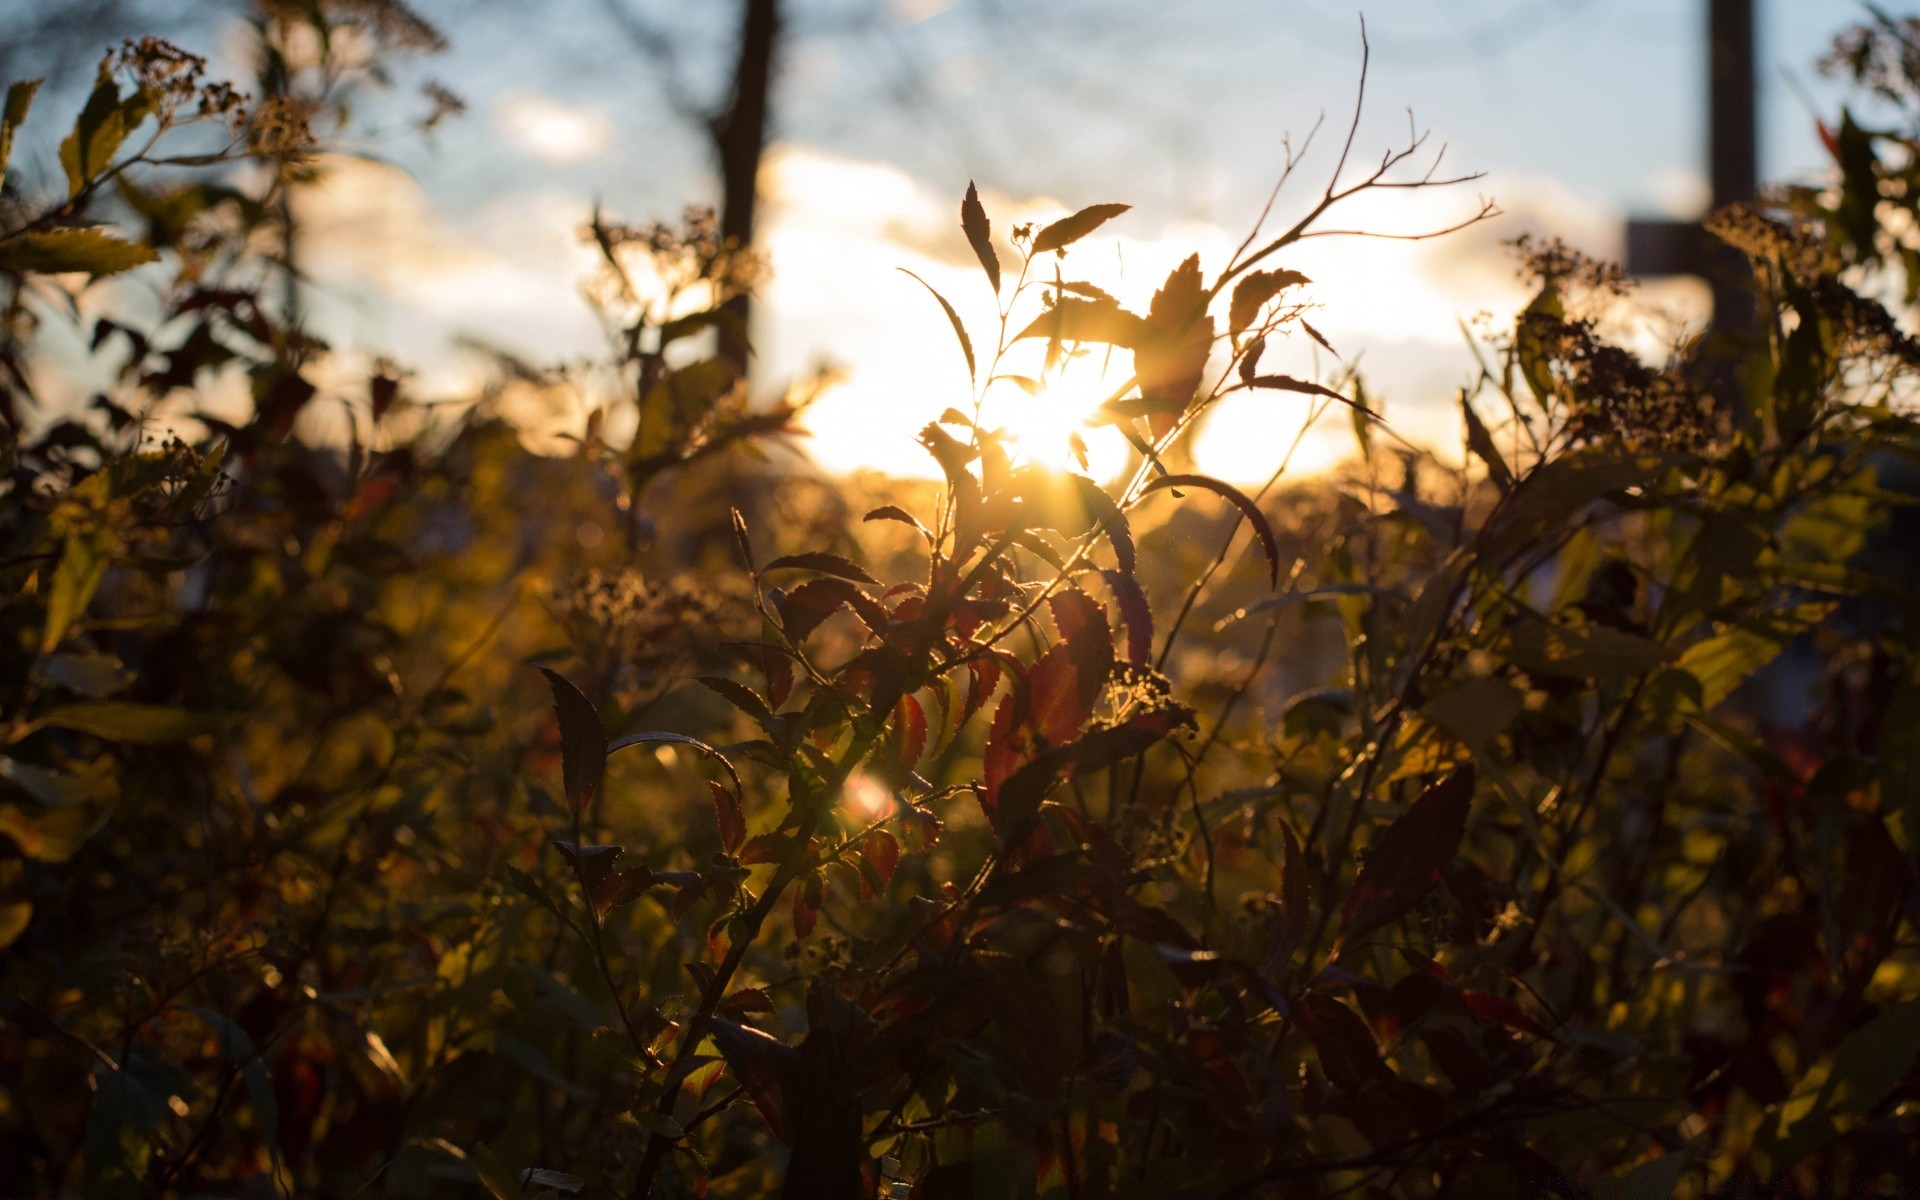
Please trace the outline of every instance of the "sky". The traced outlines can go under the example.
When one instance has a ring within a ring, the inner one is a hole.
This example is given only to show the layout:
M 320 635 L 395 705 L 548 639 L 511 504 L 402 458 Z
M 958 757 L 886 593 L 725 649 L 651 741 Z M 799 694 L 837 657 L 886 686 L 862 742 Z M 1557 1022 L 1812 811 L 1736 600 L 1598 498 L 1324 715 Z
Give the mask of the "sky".
M 1362 16 L 1372 54 L 1355 154 L 1360 162 L 1425 131 L 1451 171 L 1483 173 L 1455 190 L 1374 196 L 1338 224 L 1399 233 L 1450 224 L 1490 196 L 1506 215 L 1454 237 L 1419 244 L 1358 239 L 1318 241 L 1283 263 L 1312 276 L 1313 321 L 1344 358 L 1339 363 L 1301 337 L 1269 353 L 1267 368 L 1314 376 L 1357 362 L 1393 425 L 1418 442 L 1458 445 L 1455 393 L 1471 366 L 1459 323 L 1523 303 L 1498 244 L 1522 232 L 1554 233 L 1600 254 L 1617 254 L 1628 215 L 1695 216 L 1705 202 L 1705 0 L 795 0 L 763 187 L 772 281 L 758 311 L 759 382 L 768 387 L 830 360 L 847 373 L 811 414 L 811 455 L 827 469 L 931 470 L 911 441 L 919 424 L 968 395 L 964 367 L 940 309 L 899 267 L 910 269 L 951 299 L 981 344 L 995 332 L 993 302 L 957 231 L 957 204 L 969 180 L 977 181 L 998 230 L 1111 200 L 1136 207 L 1070 253 L 1067 266 L 1138 308 L 1187 253 L 1216 271 L 1258 214 L 1285 155 L 1324 117 L 1326 126 L 1280 200 L 1276 222 L 1323 186 L 1360 81 Z M 594 355 L 605 345 L 578 288 L 593 262 L 576 236 L 594 202 L 634 221 L 665 217 L 717 193 L 704 142 L 674 98 L 708 102 L 725 84 L 733 3 L 678 0 L 546 0 L 537 17 L 503 0 L 417 0 L 450 37 L 450 51 L 405 68 L 395 92 L 366 106 L 361 161 L 339 160 L 307 208 L 314 313 L 337 342 L 414 362 L 425 391 L 471 388 L 480 366 L 454 346 L 471 335 L 539 361 Z M 1813 115 L 1833 109 L 1835 92 L 1812 68 L 1836 31 L 1862 14 L 1843 0 L 1758 0 L 1762 177 L 1807 178 L 1825 167 Z M 1244 481 L 1264 478 L 1300 428 L 1302 402 L 1265 398 L 1225 403 L 1198 435 L 1198 465 Z M 1091 367 L 1036 400 L 998 385 L 989 406 L 1050 456 L 1099 389 Z M 1649 347 L 1703 312 L 1704 289 L 1686 280 L 1649 285 Z M 423 138 L 403 118 L 421 105 L 411 89 L 430 77 L 465 97 L 470 112 Z M 610 14 L 620 4 L 673 39 L 674 69 L 637 51 Z M 1353 447 L 1345 420 L 1330 420 L 1302 441 L 1296 468 L 1327 466 Z

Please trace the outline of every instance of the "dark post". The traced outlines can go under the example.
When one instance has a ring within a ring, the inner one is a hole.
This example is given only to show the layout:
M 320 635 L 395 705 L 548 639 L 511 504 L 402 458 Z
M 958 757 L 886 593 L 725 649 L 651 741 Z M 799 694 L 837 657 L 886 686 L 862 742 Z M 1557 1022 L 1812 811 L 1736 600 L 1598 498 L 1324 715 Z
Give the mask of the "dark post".
M 1709 144 L 1712 208 L 1752 200 L 1757 194 L 1757 133 L 1754 20 L 1752 0 L 1709 0 L 1710 139 Z M 1744 285 L 1747 267 L 1738 253 L 1716 245 L 1707 264 L 1709 282 L 1713 290 L 1715 328 L 1724 333 L 1738 337 L 1751 331 L 1754 317 L 1753 298 Z

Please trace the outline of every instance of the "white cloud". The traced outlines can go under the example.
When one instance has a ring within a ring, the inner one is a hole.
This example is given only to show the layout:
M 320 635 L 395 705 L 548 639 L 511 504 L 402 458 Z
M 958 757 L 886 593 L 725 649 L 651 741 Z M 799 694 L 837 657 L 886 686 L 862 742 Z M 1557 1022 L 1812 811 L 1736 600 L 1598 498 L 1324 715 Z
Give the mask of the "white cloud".
M 494 126 L 513 146 L 541 161 L 559 165 L 575 164 L 599 157 L 612 147 L 616 131 L 612 117 L 603 109 L 593 104 L 571 104 L 537 91 L 518 89 L 501 94 L 493 106 L 491 115 Z

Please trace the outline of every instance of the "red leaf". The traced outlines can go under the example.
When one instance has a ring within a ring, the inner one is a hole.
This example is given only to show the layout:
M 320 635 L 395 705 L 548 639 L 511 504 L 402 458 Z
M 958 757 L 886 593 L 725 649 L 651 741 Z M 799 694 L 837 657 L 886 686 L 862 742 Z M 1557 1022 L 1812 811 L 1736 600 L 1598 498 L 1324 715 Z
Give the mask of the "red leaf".
M 1133 576 L 1123 571 L 1103 570 L 1099 573 L 1107 583 L 1115 599 L 1128 635 L 1128 661 L 1135 666 L 1147 666 L 1150 659 L 1154 629 L 1151 608 L 1144 593 Z
M 811 889 L 805 885 L 795 888 L 792 904 L 792 920 L 796 937 L 803 939 L 810 935 L 816 925 L 819 909 L 817 891 L 814 895 L 814 902 L 809 899 Z
M 1434 885 L 1444 882 L 1444 869 L 1460 848 L 1476 777 L 1470 764 L 1427 789 L 1384 833 L 1369 853 L 1342 914 L 1341 930 L 1335 944 L 1336 958 L 1341 949 L 1408 913 Z
M 1518 1031 L 1538 1037 L 1550 1037 L 1550 1033 L 1515 1001 L 1492 993 L 1470 990 L 1461 990 L 1460 998 L 1470 1012 L 1478 1018 L 1503 1024 Z
M 608 740 L 595 706 L 576 686 L 556 672 L 541 665 L 540 670 L 549 683 L 561 732 L 564 788 L 569 805 L 576 811 L 584 809 L 597 792 L 604 774 Z
M 717 782 L 709 781 L 710 792 L 722 845 L 728 853 L 735 853 L 739 851 L 746 838 L 746 824 L 740 802 L 732 792 Z
M 709 1017 L 707 1026 L 714 1043 L 774 1135 L 784 1141 L 787 1135 L 785 1092 L 798 1067 L 798 1053 L 795 1048 L 758 1029 L 716 1017 Z
M 885 626 L 887 619 L 885 611 L 873 598 L 843 578 L 823 578 L 809 581 L 786 594 L 777 604 L 783 629 L 796 641 L 803 639 L 842 606 L 850 606 L 870 630 L 877 631 Z
M 1314 1047 L 1328 1079 L 1343 1089 L 1356 1089 L 1370 1080 L 1391 1076 L 1381 1059 L 1373 1035 L 1364 1020 L 1343 1003 L 1322 993 L 1309 991 L 1294 1010 L 1295 1022 Z
M 884 829 L 873 830 L 864 840 L 861 849 L 863 860 L 883 888 L 889 883 L 897 868 L 901 853 L 900 845 L 893 836 Z

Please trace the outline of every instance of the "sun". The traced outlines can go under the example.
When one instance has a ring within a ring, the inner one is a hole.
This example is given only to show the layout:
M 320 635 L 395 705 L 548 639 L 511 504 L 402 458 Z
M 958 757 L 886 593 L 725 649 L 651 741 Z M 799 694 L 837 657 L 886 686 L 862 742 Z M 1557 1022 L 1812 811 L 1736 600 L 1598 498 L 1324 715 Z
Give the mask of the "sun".
M 1086 472 L 1100 482 L 1113 478 L 1125 467 L 1129 453 L 1125 438 L 1112 426 L 1087 424 L 1100 404 L 1110 396 L 1115 386 L 1096 368 L 1071 364 L 1033 393 L 1008 379 L 997 380 L 989 389 L 980 415 L 984 427 L 1002 429 L 1011 437 L 1010 449 L 1017 459 L 1061 470 L 1079 471 L 1083 468 L 1073 446 L 1076 436 L 1086 450 Z

